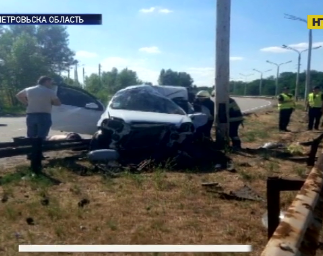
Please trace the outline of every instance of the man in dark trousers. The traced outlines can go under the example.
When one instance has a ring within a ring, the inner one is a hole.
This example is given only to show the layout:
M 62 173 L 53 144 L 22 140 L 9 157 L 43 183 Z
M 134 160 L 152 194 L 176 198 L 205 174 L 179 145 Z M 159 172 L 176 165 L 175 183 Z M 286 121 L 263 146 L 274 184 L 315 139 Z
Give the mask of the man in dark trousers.
M 29 138 L 41 138 L 45 140 L 49 133 L 52 123 L 51 114 L 52 110 L 52 106 L 60 106 L 61 103 L 52 87 L 52 79 L 45 76 L 43 76 L 38 79 L 37 85 L 27 88 L 19 92 L 16 96 L 18 100 L 26 106 L 26 114 L 27 136 Z M 27 156 L 30 158 L 30 155 Z
M 287 128 L 290 122 L 290 119 L 292 114 L 295 109 L 295 102 L 293 98 L 293 96 L 290 92 L 289 87 L 285 87 L 284 86 L 283 91 L 279 96 L 278 94 L 278 100 L 279 120 L 279 130 L 283 132 L 291 132 Z
M 211 137 L 211 131 L 214 121 L 214 103 L 211 98 L 211 96 L 208 91 L 206 91 L 202 90 L 204 91 L 200 91 L 196 94 L 196 98 L 194 104 L 194 108 L 196 111 L 200 111 L 208 116 L 208 120 L 207 124 L 203 126 L 203 134 L 207 137 Z
M 319 130 L 319 126 L 320 120 L 322 116 L 323 102 L 323 95 L 320 90 L 320 86 L 316 86 L 315 88 L 314 86 L 313 92 L 308 95 L 307 103 L 308 115 L 308 130 L 313 130 L 313 125 L 315 130 Z
M 240 149 L 241 147 L 241 141 L 238 132 L 240 125 L 243 124 L 243 117 L 242 112 L 235 100 L 230 97 L 229 100 L 229 136 L 232 142 L 232 147 L 235 149 Z M 211 116 L 208 125 L 207 124 L 208 133 L 210 133 L 215 115 L 214 110 L 214 102 L 211 100 L 209 92 L 202 91 L 197 94 L 197 99 L 200 104 L 209 110 Z M 216 94 L 215 90 L 212 96 L 212 97 L 216 98 Z
M 242 126 L 243 124 L 243 115 L 241 110 L 235 100 L 230 97 L 229 100 L 229 136 L 232 142 L 232 147 L 235 149 L 241 149 L 241 142 L 238 131 L 241 124 Z

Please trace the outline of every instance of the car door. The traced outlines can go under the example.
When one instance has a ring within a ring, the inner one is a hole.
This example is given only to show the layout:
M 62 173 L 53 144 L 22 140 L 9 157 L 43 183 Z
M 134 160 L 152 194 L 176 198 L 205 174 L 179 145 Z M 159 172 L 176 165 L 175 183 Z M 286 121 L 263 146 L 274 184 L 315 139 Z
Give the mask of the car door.
M 97 128 L 97 122 L 100 118 L 105 109 L 101 102 L 95 98 L 95 97 L 81 89 L 71 87 L 63 86 L 58 86 L 56 89 L 57 95 L 61 102 L 61 106 L 53 106 L 52 115 L 52 129 L 55 130 L 67 132 L 73 132 L 83 134 L 89 134 L 91 135 L 96 132 Z

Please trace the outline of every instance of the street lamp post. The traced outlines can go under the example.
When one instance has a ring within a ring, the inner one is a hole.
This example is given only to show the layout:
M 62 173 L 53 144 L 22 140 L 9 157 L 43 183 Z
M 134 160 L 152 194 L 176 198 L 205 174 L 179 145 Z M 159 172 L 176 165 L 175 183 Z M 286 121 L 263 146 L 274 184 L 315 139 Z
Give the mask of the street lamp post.
M 255 71 L 259 73 L 260 73 L 260 77 L 259 90 L 259 96 L 263 95 L 262 94 L 262 87 L 263 73 L 271 71 L 272 69 L 264 71 L 263 72 L 256 69 L 252 69 Z
M 291 61 L 290 61 L 278 64 L 279 63 L 275 63 L 267 60 L 266 62 L 270 64 L 275 65 L 277 68 L 276 79 L 275 92 L 275 96 L 279 95 L 278 94 L 278 82 L 279 76 L 280 66 L 286 64 L 293 62 Z
M 309 29 L 308 50 L 308 55 L 307 66 L 306 77 L 305 94 L 305 100 L 310 90 L 310 75 L 311 63 L 312 45 L 312 31 L 313 30 Z M 301 18 L 293 15 L 285 14 L 285 18 L 293 20 L 295 20 L 303 22 L 307 24 L 307 20 Z
M 244 96 L 246 96 L 247 90 L 247 77 L 254 75 L 252 74 L 246 74 L 248 75 L 242 74 L 240 72 L 240 75 L 244 77 L 245 81 L 244 92 Z
M 308 51 L 310 49 L 307 49 L 300 51 L 294 48 L 284 45 L 282 45 L 282 48 L 294 51 L 297 53 L 298 53 L 298 57 L 297 72 L 296 81 L 295 92 L 295 96 L 296 102 L 298 99 L 299 81 L 299 77 L 301 61 L 301 54 L 304 52 Z M 317 47 L 313 47 L 312 50 L 318 49 L 322 47 L 323 46 L 319 46 Z M 305 92 L 304 98 L 306 98 L 307 94 L 306 93 L 306 89 Z

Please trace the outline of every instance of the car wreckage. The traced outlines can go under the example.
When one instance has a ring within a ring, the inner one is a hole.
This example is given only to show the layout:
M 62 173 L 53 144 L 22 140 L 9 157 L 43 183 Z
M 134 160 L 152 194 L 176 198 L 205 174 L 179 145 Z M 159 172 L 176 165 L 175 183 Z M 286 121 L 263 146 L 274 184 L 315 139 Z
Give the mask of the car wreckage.
M 192 137 L 197 129 L 202 126 L 207 122 L 207 116 L 201 113 L 191 113 L 193 112 L 187 99 L 187 88 L 143 85 L 131 86 L 117 92 L 111 100 L 107 108 L 97 123 L 98 131 L 95 133 L 91 149 L 98 149 L 107 148 L 119 150 L 139 150 L 149 149 L 164 146 L 171 148 L 177 144 L 181 144 Z M 175 103 L 176 101 L 181 103 L 182 105 L 186 104 L 186 110 L 190 109 L 191 114 L 187 114 L 185 110 Z
M 68 132 L 93 135 L 90 147 L 90 160 L 107 160 L 126 159 L 131 162 L 139 162 L 145 159 L 163 160 L 183 156 L 200 159 L 206 156 L 204 150 L 196 144 L 201 138 L 200 130 L 208 121 L 207 115 L 195 112 L 188 100 L 188 92 L 186 88 L 177 86 L 133 85 L 120 90 L 114 95 L 106 107 L 96 98 L 83 90 L 64 86 L 57 86 L 55 89 L 63 104 L 58 107 L 53 107 L 53 124 L 52 129 Z

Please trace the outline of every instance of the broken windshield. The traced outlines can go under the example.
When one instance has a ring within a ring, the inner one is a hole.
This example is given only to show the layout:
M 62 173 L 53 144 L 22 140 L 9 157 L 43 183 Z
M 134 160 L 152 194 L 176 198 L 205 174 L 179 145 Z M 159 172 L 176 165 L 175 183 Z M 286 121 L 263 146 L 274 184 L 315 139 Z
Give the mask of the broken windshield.
M 111 109 L 119 109 L 136 111 L 149 112 L 170 114 L 174 114 L 185 115 L 185 113 L 183 109 L 179 107 L 179 106 L 169 99 L 163 96 L 159 93 L 153 89 L 148 87 L 139 87 L 135 88 L 131 88 L 119 91 L 115 95 L 112 99 L 110 105 Z

